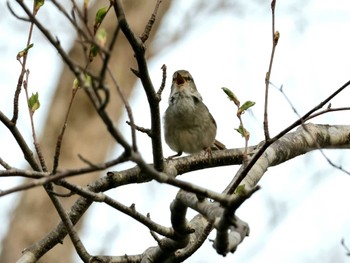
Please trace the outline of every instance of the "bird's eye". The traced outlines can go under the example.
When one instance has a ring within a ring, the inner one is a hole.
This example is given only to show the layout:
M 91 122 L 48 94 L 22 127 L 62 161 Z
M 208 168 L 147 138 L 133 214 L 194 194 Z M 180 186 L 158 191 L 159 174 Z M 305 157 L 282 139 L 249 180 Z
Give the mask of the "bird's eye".
M 192 78 L 188 76 L 184 78 L 188 81 L 192 81 Z

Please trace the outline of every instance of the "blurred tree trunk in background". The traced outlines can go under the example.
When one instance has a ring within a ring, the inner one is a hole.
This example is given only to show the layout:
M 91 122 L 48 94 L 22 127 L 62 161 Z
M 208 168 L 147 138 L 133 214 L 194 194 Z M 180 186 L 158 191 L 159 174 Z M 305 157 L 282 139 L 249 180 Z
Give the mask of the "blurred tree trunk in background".
M 107 130 L 90 103 L 84 91 L 80 90 L 75 99 L 62 146 L 59 169 L 80 167 L 84 164 L 78 157 L 78 153 L 95 164 L 104 161 L 114 144 L 112 137 L 99 135 Z M 57 213 L 45 191 L 40 187 L 28 191 L 24 191 L 14 212 L 7 236 L 4 241 L 0 262 L 14 262 L 19 258 L 21 251 L 47 234 L 60 220 Z M 41 139 L 41 145 L 43 153 L 46 158 L 48 168 L 51 169 L 57 137 L 63 124 L 71 95 L 71 90 L 74 77 L 66 66 L 61 73 L 48 115 Z M 135 76 L 130 72 L 130 67 L 135 67 L 133 52 L 120 31 L 111 59 L 110 66 L 116 78 L 126 97 L 129 97 L 136 80 Z M 134 32 L 140 35 L 143 31 L 145 26 L 153 11 L 156 1 L 147 1 L 129 0 L 124 2 L 127 18 Z M 41 262 L 72 262 L 72 244 L 67 236 L 61 245 L 57 246 L 42 258 Z M 116 123 L 123 112 L 124 108 L 114 88 L 110 88 L 110 103 L 107 110 Z M 147 44 L 149 47 L 154 38 L 154 34 L 157 30 L 160 22 L 170 5 L 170 1 L 163 1 L 158 12 L 157 20 Z M 84 65 L 84 58 L 80 44 L 76 40 L 69 53 L 72 58 Z M 116 18 L 112 9 L 101 26 L 111 33 L 116 26 Z M 69 179 L 80 185 L 85 186 L 91 179 L 100 176 L 96 173 Z M 73 197 L 62 200 L 67 210 L 77 197 Z M 90 8 L 90 14 L 94 16 L 96 10 L 104 5 L 100 1 L 96 1 L 97 5 Z M 91 70 L 99 70 L 101 63 L 96 59 L 91 66 Z M 152 55 L 156 54 L 153 50 Z

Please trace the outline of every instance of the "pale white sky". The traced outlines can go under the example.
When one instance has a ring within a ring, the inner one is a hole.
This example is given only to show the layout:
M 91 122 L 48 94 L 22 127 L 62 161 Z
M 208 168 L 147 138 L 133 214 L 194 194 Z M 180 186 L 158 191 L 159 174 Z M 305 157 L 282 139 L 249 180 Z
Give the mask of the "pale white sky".
M 288 262 L 345 262 L 350 261 L 340 243 L 342 237 L 350 243 L 349 212 L 350 178 L 329 166 L 319 152 L 315 152 L 292 160 L 280 166 L 269 169 L 260 184 L 263 188 L 238 211 L 238 215 L 250 225 L 251 233 L 239 247 L 236 253 L 223 258 L 217 255 L 208 241 L 188 262 L 200 263 L 213 262 Z M 165 63 L 168 67 L 168 77 L 177 69 L 187 69 L 192 73 L 198 88 L 218 124 L 218 138 L 229 147 L 242 147 L 245 143 L 234 130 L 238 125 L 233 107 L 221 90 L 223 86 L 231 88 L 242 101 L 252 100 L 257 103 L 251 112 L 244 115 L 244 120 L 251 134 L 251 145 L 263 140 L 262 119 L 264 80 L 268 65 L 271 47 L 271 25 L 270 0 L 251 3 L 239 1 L 243 14 L 228 10 L 220 13 L 203 15 L 197 18 L 195 26 L 186 30 L 187 34 L 173 46 L 163 50 L 150 64 L 151 75 L 156 87 L 160 84 L 161 78 L 160 66 Z M 325 1 L 277 1 L 276 18 L 276 28 L 281 35 L 276 54 L 271 81 L 278 86 L 283 85 L 284 90 L 301 115 L 313 107 L 350 78 L 350 39 L 347 34 L 350 28 L 350 4 L 347 0 Z M 81 237 L 92 254 L 103 248 L 109 254 L 141 253 L 146 245 L 156 245 L 146 229 L 137 223 L 131 223 L 129 219 L 98 203 L 89 213 L 92 219 L 84 223 L 88 226 Z M 13 31 L 25 28 L 25 24 L 17 25 L 15 20 L 8 13 L 0 21 L 0 38 L 9 40 L 1 42 L 2 58 L 0 65 L 0 85 L 1 111 L 11 113 L 11 102 L 3 99 L 12 96 L 20 68 L 15 56 L 25 42 L 25 33 Z M 127 186 L 107 193 L 128 205 L 134 202 L 138 210 L 144 213 L 150 212 L 155 221 L 169 225 L 169 204 L 176 194 L 176 188 L 156 183 L 148 185 Z M 50 93 L 57 78 L 59 57 L 53 49 L 45 48 L 46 42 L 37 34 L 35 47 L 29 57 L 31 87 L 40 93 L 42 106 L 36 117 L 39 125 L 45 118 L 45 110 L 50 104 Z M 269 113 L 271 134 L 275 134 L 294 121 L 297 117 L 283 97 L 276 89 L 271 88 Z M 187 174 L 181 178 L 220 192 L 234 175 L 237 167 L 226 167 Z M 6 130 L 0 125 L 0 156 L 13 165 L 21 164 L 22 155 L 10 150 L 14 144 Z M 143 110 L 146 106 L 143 92 L 135 93 L 131 101 L 135 114 L 135 120 L 139 125 L 149 126 Z M 169 16 L 162 33 L 170 31 L 172 26 L 180 24 L 183 13 L 187 8 L 186 1 L 182 0 Z M 315 123 L 348 124 L 348 113 L 337 113 L 314 120 Z M 337 151 L 326 151 L 327 156 L 345 169 L 350 170 L 346 157 L 349 150 Z M 69 46 L 69 35 L 61 31 L 63 20 L 50 12 L 42 17 L 54 17 L 59 22 L 54 24 L 64 45 Z M 333 107 L 348 106 L 350 91 L 346 91 L 332 102 Z M 149 143 L 147 136 L 139 135 L 137 140 L 144 150 L 143 154 L 151 161 Z M 0 218 L 6 218 L 8 204 L 12 198 L 0 198 Z M 170 80 L 163 94 L 161 109 L 166 110 Z M 23 127 L 30 128 L 26 112 L 22 110 L 21 120 Z M 11 180 L 1 179 L 1 187 L 9 187 L 15 183 Z M 137 233 L 146 233 L 142 238 L 130 239 Z M 165 144 L 165 156 L 172 153 Z M 98 228 L 112 225 L 108 231 Z M 0 239 L 6 229 L 1 228 Z M 121 120 L 122 129 L 128 129 Z M 130 197 L 131 190 L 136 195 Z M 26 138 L 30 139 L 29 129 Z

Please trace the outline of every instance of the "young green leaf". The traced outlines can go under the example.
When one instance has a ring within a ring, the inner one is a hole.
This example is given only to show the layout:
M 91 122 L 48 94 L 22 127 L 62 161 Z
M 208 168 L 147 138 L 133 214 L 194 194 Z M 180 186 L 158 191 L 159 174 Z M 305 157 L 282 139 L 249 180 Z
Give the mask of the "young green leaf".
M 239 127 L 240 128 L 235 129 L 240 135 L 241 133 L 241 136 L 247 139 L 248 141 L 250 137 L 250 135 L 249 131 L 245 129 L 241 124 Z
M 34 46 L 34 44 L 32 43 L 29 45 L 21 51 L 19 52 L 18 53 L 16 59 L 17 57 L 17 61 L 19 59 L 28 53 L 28 50 Z
M 244 130 L 242 126 L 241 125 L 236 129 L 235 130 L 240 134 L 241 134 L 242 137 L 244 137 Z
M 100 8 L 97 12 L 95 18 L 95 25 L 97 25 L 101 24 L 108 10 L 108 7 L 107 6 Z
M 92 80 L 90 75 L 89 74 L 85 74 L 85 87 L 91 87 L 92 85 Z
M 245 112 L 243 111 L 245 111 L 251 107 L 255 105 L 255 102 L 250 101 L 246 101 L 238 110 L 237 114 L 241 114 Z
M 104 28 L 100 28 L 97 33 L 96 36 L 96 40 L 99 45 L 103 47 L 104 46 L 105 46 L 107 39 L 107 32 Z
M 39 96 L 38 92 L 37 91 L 34 95 L 33 92 L 31 96 L 28 100 L 28 105 L 30 109 L 30 110 L 33 114 L 40 106 L 40 104 L 38 96 Z
M 90 48 L 89 56 L 89 60 L 92 61 L 94 57 L 96 57 L 98 53 L 99 49 L 97 45 L 93 44 L 92 44 Z
M 240 102 L 234 93 L 229 89 L 225 87 L 222 88 L 222 89 L 226 94 L 229 98 L 229 99 L 233 101 L 238 108 L 240 106 Z
M 91 87 L 92 85 L 92 79 L 90 75 L 89 74 L 85 74 L 85 78 L 83 79 L 83 83 L 80 83 L 78 79 L 76 78 L 74 79 L 72 87 L 72 90 L 75 91 L 78 89 L 83 88 Z
M 35 0 L 34 10 L 34 14 L 36 14 L 40 8 L 44 5 L 45 1 L 46 0 Z
M 75 78 L 73 82 L 72 89 L 74 91 L 78 89 L 80 87 L 79 82 L 77 78 Z

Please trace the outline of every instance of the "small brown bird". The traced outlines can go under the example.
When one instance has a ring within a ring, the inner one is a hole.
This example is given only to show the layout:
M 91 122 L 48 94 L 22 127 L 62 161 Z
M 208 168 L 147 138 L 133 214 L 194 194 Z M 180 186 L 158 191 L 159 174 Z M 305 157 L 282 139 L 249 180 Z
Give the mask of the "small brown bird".
M 189 153 L 197 153 L 203 150 L 205 150 L 210 156 L 212 147 L 218 149 L 225 149 L 224 145 L 216 140 L 215 139 L 217 128 L 216 122 L 206 106 L 203 102 L 200 94 L 197 89 L 191 74 L 185 70 L 178 70 L 173 75 L 169 104 L 164 116 L 164 123 L 165 141 L 171 149 L 178 153 L 167 158 L 170 159 L 179 156 L 184 152 Z

